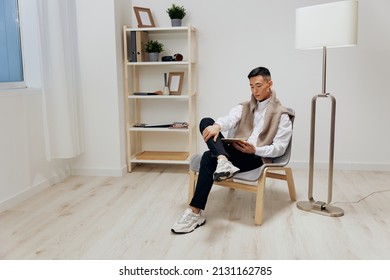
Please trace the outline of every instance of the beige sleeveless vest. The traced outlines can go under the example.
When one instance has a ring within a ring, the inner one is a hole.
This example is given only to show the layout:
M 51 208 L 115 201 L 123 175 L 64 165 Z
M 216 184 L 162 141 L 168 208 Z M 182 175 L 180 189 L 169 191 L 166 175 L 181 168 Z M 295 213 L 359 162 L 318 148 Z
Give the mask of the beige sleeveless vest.
M 288 114 L 292 120 L 295 116 L 290 112 L 280 102 L 276 97 L 276 94 L 273 90 L 271 96 L 265 112 L 263 128 L 259 135 L 257 142 L 257 146 L 261 146 L 268 145 L 272 144 L 274 138 L 277 132 L 280 120 L 281 114 Z M 252 94 L 251 100 L 243 103 L 242 115 L 236 132 L 235 137 L 238 138 L 248 139 L 252 132 L 254 127 L 253 120 L 254 122 L 254 113 L 257 105 L 257 101 Z

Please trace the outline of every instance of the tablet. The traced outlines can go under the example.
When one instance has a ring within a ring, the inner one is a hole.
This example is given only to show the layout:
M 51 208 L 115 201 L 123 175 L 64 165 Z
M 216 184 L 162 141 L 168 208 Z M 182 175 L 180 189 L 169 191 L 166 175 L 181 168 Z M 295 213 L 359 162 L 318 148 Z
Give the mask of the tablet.
M 242 142 L 246 141 L 244 139 L 236 138 L 222 138 L 221 140 L 226 143 Z

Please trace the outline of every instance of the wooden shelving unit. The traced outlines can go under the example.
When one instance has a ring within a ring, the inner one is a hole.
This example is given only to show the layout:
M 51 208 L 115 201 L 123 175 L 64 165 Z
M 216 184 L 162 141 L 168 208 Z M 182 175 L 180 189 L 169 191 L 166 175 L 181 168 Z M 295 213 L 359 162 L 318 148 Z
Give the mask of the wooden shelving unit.
M 124 25 L 123 32 L 125 87 L 126 144 L 128 172 L 131 172 L 134 165 L 151 163 L 166 164 L 189 164 L 190 157 L 197 152 L 197 125 L 197 53 L 196 30 L 193 26 L 144 28 L 130 28 Z M 157 39 L 162 42 L 168 55 L 179 53 L 183 55 L 183 61 L 155 62 L 129 62 L 130 31 L 138 32 L 143 31 L 147 32 L 150 39 Z M 163 73 L 176 72 L 184 72 L 183 89 L 181 95 L 134 95 L 135 92 L 149 92 L 163 89 Z M 137 123 L 157 124 L 170 122 L 183 121 L 188 123 L 188 128 L 151 128 L 135 127 Z M 177 111 L 181 112 L 180 119 L 175 119 Z

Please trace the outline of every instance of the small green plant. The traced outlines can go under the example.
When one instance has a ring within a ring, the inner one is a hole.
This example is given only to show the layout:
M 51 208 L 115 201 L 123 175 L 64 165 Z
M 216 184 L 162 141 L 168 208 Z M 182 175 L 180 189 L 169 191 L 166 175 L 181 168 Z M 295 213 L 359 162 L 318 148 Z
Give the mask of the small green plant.
M 150 53 L 161 53 L 164 49 L 163 50 L 164 45 L 156 40 L 149 40 L 145 45 L 145 52 Z
M 172 6 L 166 10 L 166 11 L 171 19 L 183 19 L 185 17 L 186 13 L 186 11 L 184 7 L 183 6 L 179 6 L 174 4 L 172 4 Z

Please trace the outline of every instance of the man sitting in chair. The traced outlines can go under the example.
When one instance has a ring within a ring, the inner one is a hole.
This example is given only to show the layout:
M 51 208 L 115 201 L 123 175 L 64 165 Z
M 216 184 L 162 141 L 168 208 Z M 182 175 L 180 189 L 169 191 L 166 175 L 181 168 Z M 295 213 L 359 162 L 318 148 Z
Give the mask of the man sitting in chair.
M 201 210 L 205 210 L 206 202 L 214 181 L 218 182 L 231 178 L 239 171 L 243 172 L 255 169 L 262 166 L 264 162 L 271 162 L 273 158 L 283 155 L 289 143 L 292 133 L 292 123 L 290 119 L 290 113 L 280 102 L 271 88 L 273 84 L 269 70 L 263 67 L 259 67 L 252 70 L 248 76 L 252 94 L 250 101 L 244 102 L 232 108 L 227 116 L 219 118 L 215 121 L 210 118 L 202 119 L 199 126 L 201 134 L 209 149 L 202 156 L 195 192 L 189 207 L 182 216 L 173 226 L 171 231 L 178 234 L 191 232 L 206 222 L 205 218 L 201 216 Z M 246 140 L 230 143 L 222 141 L 224 137 L 220 131 L 227 131 L 237 127 L 234 138 Z

